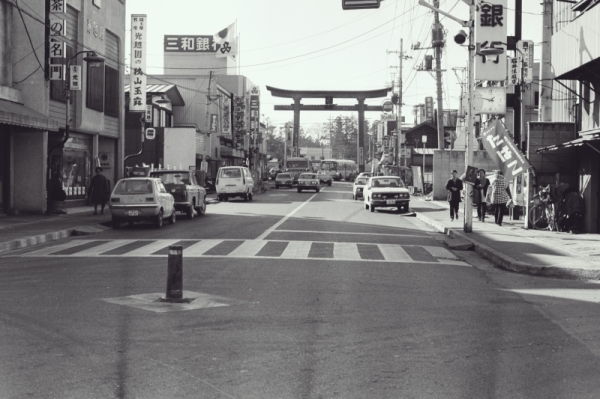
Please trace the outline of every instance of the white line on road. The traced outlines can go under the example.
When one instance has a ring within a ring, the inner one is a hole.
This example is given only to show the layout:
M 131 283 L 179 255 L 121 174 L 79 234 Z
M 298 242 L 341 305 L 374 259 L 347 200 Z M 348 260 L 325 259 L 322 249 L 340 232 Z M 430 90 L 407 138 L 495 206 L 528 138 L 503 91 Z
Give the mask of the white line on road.
M 283 217 L 280 221 L 276 223 L 264 232 L 258 237 L 257 236 L 256 240 L 263 240 L 286 221 L 315 197 L 318 193 L 313 194 L 311 197 L 296 208 L 287 215 Z M 324 188 L 320 191 L 322 192 L 325 190 Z
M 396 245 L 378 244 L 380 251 L 384 257 L 388 261 L 412 261 L 412 259 L 405 250 L 401 247 Z
M 307 258 L 311 248 L 312 242 L 306 241 L 290 241 L 281 256 L 281 258 L 288 258 L 303 259 Z
M 409 237 L 432 238 L 427 235 L 405 234 L 378 233 L 354 232 L 329 231 L 315 231 L 297 230 L 293 230 L 279 229 L 272 232 L 274 233 L 278 233 L 282 232 L 287 233 L 297 233 L 318 234 L 322 234 L 355 235 L 376 236 L 399 237 Z
M 334 243 L 334 249 L 333 254 L 334 258 L 338 259 L 357 260 L 362 260 L 358 250 L 357 246 L 353 244 L 341 243 Z

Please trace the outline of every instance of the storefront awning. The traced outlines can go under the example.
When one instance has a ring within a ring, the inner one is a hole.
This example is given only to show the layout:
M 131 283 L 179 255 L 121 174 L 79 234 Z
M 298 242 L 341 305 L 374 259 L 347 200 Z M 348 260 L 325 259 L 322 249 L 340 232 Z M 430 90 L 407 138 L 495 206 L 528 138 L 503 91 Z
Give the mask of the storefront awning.
M 43 131 L 59 131 L 59 124 L 44 115 L 21 104 L 16 103 L 4 100 L 0 100 L 0 124 L 6 124 L 42 130 Z
M 594 134 L 589 134 L 574 140 L 557 145 L 553 145 L 537 149 L 536 151 L 539 153 L 549 151 L 553 151 L 562 148 L 578 147 L 580 146 L 587 145 L 594 149 L 594 150 L 599 151 L 595 147 L 591 146 L 590 142 L 596 141 L 600 140 L 600 133 L 592 133 Z

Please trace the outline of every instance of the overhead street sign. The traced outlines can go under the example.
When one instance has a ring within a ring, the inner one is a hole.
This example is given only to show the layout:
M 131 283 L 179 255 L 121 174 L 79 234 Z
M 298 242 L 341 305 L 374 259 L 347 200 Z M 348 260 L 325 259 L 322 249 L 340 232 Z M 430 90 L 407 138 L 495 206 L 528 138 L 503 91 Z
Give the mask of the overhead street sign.
M 380 8 L 380 0 L 342 0 L 342 6 L 344 10 L 367 9 Z
M 300 104 L 300 111 L 359 111 L 358 105 L 334 105 L 330 106 L 324 105 L 308 105 Z M 291 105 L 275 105 L 273 110 L 284 111 L 293 111 L 295 106 Z M 364 105 L 364 111 L 372 111 L 381 112 L 381 106 L 374 106 Z

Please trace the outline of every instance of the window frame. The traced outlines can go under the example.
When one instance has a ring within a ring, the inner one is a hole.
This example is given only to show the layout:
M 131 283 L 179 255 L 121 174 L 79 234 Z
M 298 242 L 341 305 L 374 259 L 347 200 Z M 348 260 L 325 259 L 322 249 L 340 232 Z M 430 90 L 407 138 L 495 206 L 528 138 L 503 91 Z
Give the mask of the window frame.
M 88 61 L 86 71 L 87 71 L 86 82 L 86 107 L 99 112 L 104 112 L 105 84 L 105 66 L 102 62 L 100 66 L 92 66 Z M 97 82 L 96 81 L 92 82 L 92 79 L 102 79 Z M 91 72 L 94 70 L 91 68 L 98 68 L 98 71 Z
M 105 64 L 104 71 L 104 110 L 104 114 L 108 116 L 118 118 L 120 113 L 119 100 L 120 77 L 119 70 Z

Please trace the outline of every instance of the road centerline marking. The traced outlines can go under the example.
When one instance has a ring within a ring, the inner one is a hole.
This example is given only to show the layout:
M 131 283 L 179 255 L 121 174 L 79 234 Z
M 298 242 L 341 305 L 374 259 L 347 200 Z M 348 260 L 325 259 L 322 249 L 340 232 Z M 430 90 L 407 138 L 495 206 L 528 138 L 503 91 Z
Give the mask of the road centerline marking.
M 289 219 L 292 216 L 308 203 L 314 198 L 315 198 L 318 193 L 315 193 L 308 199 L 293 210 L 287 215 L 283 217 L 283 218 L 268 229 L 264 231 L 261 235 L 256 238 L 256 240 L 263 240 L 270 234 Z M 324 188 L 320 190 L 322 192 L 326 189 Z

